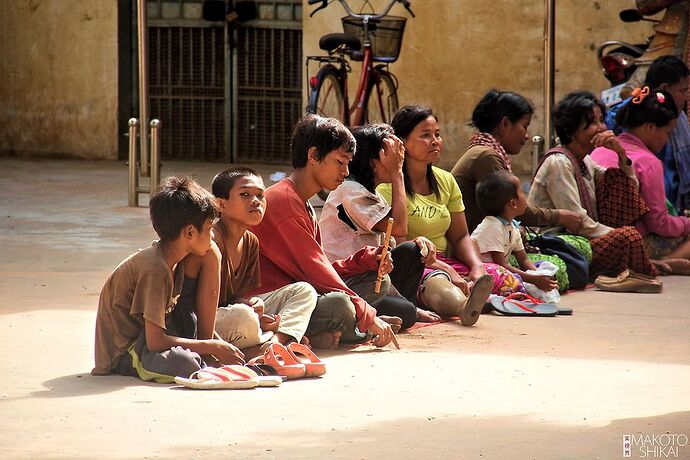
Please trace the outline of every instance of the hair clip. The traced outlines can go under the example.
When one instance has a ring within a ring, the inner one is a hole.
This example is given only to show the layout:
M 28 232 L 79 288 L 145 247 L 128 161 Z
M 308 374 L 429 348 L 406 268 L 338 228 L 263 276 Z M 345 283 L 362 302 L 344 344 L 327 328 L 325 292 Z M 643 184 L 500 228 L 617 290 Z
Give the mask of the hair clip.
M 656 98 L 658 102 L 662 104 L 665 103 L 666 98 L 665 98 L 664 94 L 660 92 L 656 92 Z
M 635 104 L 640 104 L 648 94 L 649 94 L 650 90 L 648 86 L 643 86 L 645 87 L 639 88 L 639 87 L 632 90 L 631 95 L 633 96 L 632 101 Z

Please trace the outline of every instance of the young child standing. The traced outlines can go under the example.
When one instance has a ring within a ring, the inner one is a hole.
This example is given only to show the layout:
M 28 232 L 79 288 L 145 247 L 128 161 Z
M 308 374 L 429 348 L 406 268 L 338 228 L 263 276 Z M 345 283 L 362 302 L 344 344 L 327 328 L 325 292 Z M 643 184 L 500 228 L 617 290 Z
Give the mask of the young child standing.
M 169 177 L 152 194 L 149 207 L 153 227 L 160 239 L 150 246 L 125 259 L 109 276 L 100 294 L 96 323 L 94 375 L 105 375 L 112 372 L 162 383 L 173 383 L 175 375 L 186 377 L 205 366 L 202 356 L 212 356 L 224 364 L 243 363 L 243 354 L 230 343 L 211 337 L 208 332 L 198 339 L 169 335 L 166 330 L 166 315 L 174 309 L 181 292 L 184 276 L 184 259 L 188 254 L 205 255 L 211 247 L 211 229 L 216 210 L 213 196 L 189 178 Z M 213 324 L 213 319 L 202 317 L 200 321 Z
M 519 228 L 519 223 L 513 219 L 524 213 L 527 207 L 527 201 L 518 178 L 506 171 L 498 171 L 492 173 L 477 184 L 476 197 L 477 203 L 481 210 L 486 216 L 473 232 L 471 237 L 477 246 L 483 262 L 495 263 L 520 276 L 524 282 L 533 284 L 542 291 L 548 291 L 558 288 L 558 284 L 552 277 L 543 275 L 529 274 L 524 270 L 536 270 L 536 266 L 528 257 L 523 245 Z M 516 259 L 520 268 L 513 266 L 508 262 L 512 253 Z

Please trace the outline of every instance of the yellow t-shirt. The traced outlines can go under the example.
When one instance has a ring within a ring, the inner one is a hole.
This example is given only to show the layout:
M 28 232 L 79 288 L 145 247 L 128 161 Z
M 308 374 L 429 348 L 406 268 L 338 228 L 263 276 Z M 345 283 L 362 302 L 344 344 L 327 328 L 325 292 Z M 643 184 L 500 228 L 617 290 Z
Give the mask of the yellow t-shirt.
M 419 236 L 425 236 L 435 244 L 438 251 L 445 252 L 447 248 L 446 234 L 451 222 L 451 213 L 464 212 L 465 208 L 460 190 L 452 174 L 440 168 L 431 167 L 439 187 L 439 198 L 435 194 L 425 195 L 415 194 L 411 197 L 407 194 L 408 228 L 407 239 L 411 240 Z M 390 205 L 392 192 L 391 183 L 378 185 L 377 189 Z

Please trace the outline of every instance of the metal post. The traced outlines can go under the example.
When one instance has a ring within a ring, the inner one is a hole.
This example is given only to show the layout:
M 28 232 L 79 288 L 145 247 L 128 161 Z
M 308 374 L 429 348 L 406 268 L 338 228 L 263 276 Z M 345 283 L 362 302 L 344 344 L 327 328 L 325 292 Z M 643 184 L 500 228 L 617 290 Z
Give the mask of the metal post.
M 147 0 L 137 0 L 138 28 L 138 52 L 139 104 L 139 118 L 141 121 L 140 146 L 140 154 L 141 160 L 140 164 L 141 174 L 144 177 L 148 177 L 150 173 L 149 169 L 148 140 L 149 97 L 148 92 L 149 87 L 148 82 L 148 41 Z
M 555 0 L 545 0 L 544 50 L 544 129 L 545 147 L 546 151 L 550 150 L 553 145 L 554 140 L 551 114 L 554 103 L 555 69 L 555 22 L 556 18 L 555 11 Z
M 531 138 L 532 144 L 532 175 L 534 175 L 538 166 L 538 162 L 541 157 L 543 153 L 544 143 L 544 139 L 541 135 L 536 135 Z
M 137 142 L 138 120 L 135 118 L 130 118 L 128 123 L 129 129 L 129 177 L 128 200 L 128 207 L 138 207 L 138 182 L 137 159 Z
M 162 124 L 157 118 L 150 121 L 151 135 L 151 165 L 150 188 L 150 193 L 152 193 L 158 185 L 160 181 L 160 168 L 159 155 L 160 151 L 159 136 L 159 130 Z

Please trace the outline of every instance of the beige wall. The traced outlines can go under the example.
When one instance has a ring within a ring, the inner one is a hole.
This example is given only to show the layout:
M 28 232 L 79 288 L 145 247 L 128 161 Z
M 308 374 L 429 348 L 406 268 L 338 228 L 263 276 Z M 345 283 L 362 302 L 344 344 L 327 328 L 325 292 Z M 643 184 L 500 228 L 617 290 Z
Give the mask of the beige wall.
M 543 44 L 544 0 L 410 0 L 417 17 L 408 19 L 400 58 L 391 68 L 400 80 L 399 103 L 420 103 L 432 106 L 440 119 L 446 147 L 441 166 L 450 167 L 464 151 L 472 131 L 467 125 L 474 107 L 483 93 L 492 87 L 517 91 L 529 98 L 537 106 L 529 134 L 543 134 Z M 557 6 L 556 99 L 573 89 L 581 88 L 599 92 L 608 84 L 596 64 L 595 49 L 600 42 L 612 39 L 639 42 L 652 32 L 650 23 L 624 24 L 618 18 L 618 11 L 635 6 L 635 0 L 558 0 Z M 336 1 L 310 19 L 308 15 L 313 8 L 304 5 L 304 55 L 319 54 L 318 38 L 325 33 L 342 31 L 340 21 L 344 11 Z M 516 172 L 527 172 L 532 167 L 529 144 L 514 161 Z M 406 10 L 396 4 L 391 14 L 407 16 Z M 379 11 L 389 0 L 370 0 Z M 351 0 L 352 5 L 359 8 L 363 0 Z
M 117 0 L 11 0 L 3 3 L 0 19 L 0 153 L 10 153 L 49 156 L 68 156 L 115 159 L 117 155 Z

